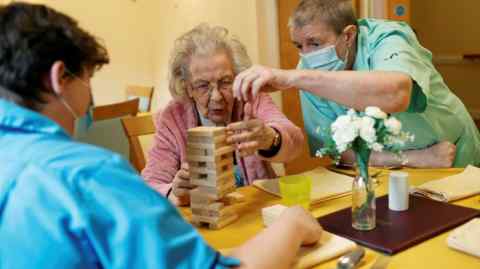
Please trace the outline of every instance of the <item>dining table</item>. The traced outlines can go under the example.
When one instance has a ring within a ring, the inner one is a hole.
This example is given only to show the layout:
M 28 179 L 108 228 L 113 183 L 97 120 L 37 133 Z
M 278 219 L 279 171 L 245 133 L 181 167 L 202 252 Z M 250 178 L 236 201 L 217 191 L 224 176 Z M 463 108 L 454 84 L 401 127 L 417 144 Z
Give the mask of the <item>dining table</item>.
M 418 268 L 457 268 L 461 269 L 480 268 L 480 259 L 447 247 L 447 238 L 451 231 L 449 230 L 391 256 L 366 248 L 365 255 L 358 268 L 371 268 L 377 259 L 388 259 L 388 268 L 397 269 Z M 282 203 L 281 198 L 265 192 L 253 186 L 244 186 L 236 190 L 244 196 L 244 200 L 234 206 L 239 217 L 236 221 L 218 230 L 211 230 L 204 227 L 196 227 L 206 242 L 216 249 L 220 250 L 231 249 L 241 245 L 264 229 L 261 211 L 262 208 Z M 411 186 L 416 186 L 432 180 L 448 177 L 462 172 L 464 168 L 424 169 L 403 168 L 399 171 L 407 172 L 409 176 L 409 182 Z M 317 218 L 352 206 L 351 195 L 336 198 L 310 206 L 310 212 Z M 377 185 L 375 192 L 377 197 L 387 194 L 390 169 L 380 169 L 381 171 L 376 173 Z M 452 204 L 480 210 L 480 194 L 452 202 Z M 338 257 L 317 265 L 313 268 L 323 268 L 327 269 L 336 268 Z M 189 220 L 192 214 L 188 207 L 182 207 L 178 209 L 183 217 Z M 269 255 L 269 250 L 265 249 L 263 255 Z M 312 180 L 322 180 L 318 178 Z

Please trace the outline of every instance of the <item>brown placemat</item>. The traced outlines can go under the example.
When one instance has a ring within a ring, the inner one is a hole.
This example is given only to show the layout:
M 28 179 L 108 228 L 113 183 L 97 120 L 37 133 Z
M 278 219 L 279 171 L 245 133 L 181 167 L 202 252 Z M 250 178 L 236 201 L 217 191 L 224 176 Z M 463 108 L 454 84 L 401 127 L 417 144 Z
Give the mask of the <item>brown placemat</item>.
M 376 216 L 377 220 L 375 229 L 370 231 L 358 231 L 352 228 L 351 223 L 351 208 L 347 208 L 319 218 L 318 220 L 325 230 L 332 233 L 352 240 L 360 244 L 373 249 L 390 254 L 394 254 L 419 243 L 465 222 L 477 216 L 480 216 L 480 211 L 470 208 L 449 204 L 411 195 L 409 199 L 409 209 L 406 211 L 396 212 L 388 209 L 388 196 L 384 196 L 376 198 Z

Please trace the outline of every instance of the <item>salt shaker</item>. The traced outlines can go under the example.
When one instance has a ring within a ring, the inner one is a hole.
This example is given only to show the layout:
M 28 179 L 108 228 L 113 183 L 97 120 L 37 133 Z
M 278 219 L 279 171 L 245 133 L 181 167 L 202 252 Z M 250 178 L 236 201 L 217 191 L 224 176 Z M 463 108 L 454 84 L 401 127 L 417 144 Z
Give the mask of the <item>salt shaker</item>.
M 409 190 L 408 173 L 399 171 L 395 171 L 390 173 L 389 180 L 389 190 L 388 201 L 389 209 L 395 211 L 404 211 L 408 209 L 409 205 Z

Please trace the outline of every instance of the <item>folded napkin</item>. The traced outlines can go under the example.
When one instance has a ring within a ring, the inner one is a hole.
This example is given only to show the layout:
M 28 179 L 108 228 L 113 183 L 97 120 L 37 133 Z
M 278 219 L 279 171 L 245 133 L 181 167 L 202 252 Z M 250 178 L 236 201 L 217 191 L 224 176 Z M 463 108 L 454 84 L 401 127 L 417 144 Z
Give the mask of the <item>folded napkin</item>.
M 441 179 L 428 182 L 413 188 L 409 191 L 413 194 L 420 195 L 437 201 L 448 202 L 460 199 L 480 193 L 480 168 L 468 165 L 462 173 Z
M 354 242 L 345 238 L 323 231 L 321 238 L 314 246 L 307 246 L 300 248 L 294 268 L 309 268 L 315 265 L 341 255 L 354 249 L 355 249 L 356 245 Z M 262 215 L 265 226 L 270 226 L 288 207 L 278 204 L 273 206 L 262 208 Z
M 331 259 L 342 255 L 356 248 L 356 244 L 352 241 L 342 237 L 324 231 L 320 240 L 316 245 L 309 247 L 302 247 L 298 255 L 298 259 L 295 264 L 294 268 L 309 268 L 313 266 Z
M 328 170 L 324 167 L 319 167 L 315 169 L 301 174 L 311 177 L 312 181 L 311 202 L 313 204 L 321 202 L 350 194 L 351 191 L 353 178 L 348 176 L 336 173 Z M 260 180 L 254 180 L 253 185 L 267 192 L 280 197 L 279 180 L 277 177 L 276 179 Z
M 478 257 L 480 258 L 480 218 L 476 218 L 457 228 L 448 236 L 447 241 L 447 245 L 452 248 Z
M 355 249 L 358 246 L 354 242 L 345 238 L 323 231 L 322 236 L 318 243 L 313 246 L 309 246 L 301 247 L 297 255 L 297 259 L 292 267 L 296 269 L 310 268 L 316 265 L 342 255 Z M 219 249 L 220 253 L 228 256 L 233 250 L 231 247 L 226 249 Z

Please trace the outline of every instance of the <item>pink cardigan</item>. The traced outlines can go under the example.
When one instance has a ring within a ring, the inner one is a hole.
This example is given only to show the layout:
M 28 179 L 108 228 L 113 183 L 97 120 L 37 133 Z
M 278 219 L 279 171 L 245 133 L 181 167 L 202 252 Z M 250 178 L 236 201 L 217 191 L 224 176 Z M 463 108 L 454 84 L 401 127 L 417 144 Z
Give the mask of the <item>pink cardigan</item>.
M 186 100 L 172 100 L 163 111 L 156 116 L 156 132 L 154 140 L 154 144 L 148 155 L 148 160 L 142 174 L 147 184 L 165 196 L 171 185 L 172 180 L 179 169 L 181 162 L 186 162 L 186 143 L 187 129 L 198 126 L 199 122 L 198 116 L 193 102 Z M 255 101 L 252 106 L 252 111 L 256 118 L 262 119 L 265 123 L 280 132 L 282 141 L 281 147 L 278 153 L 272 158 L 265 158 L 259 155 L 252 155 L 247 157 L 241 158 L 236 154 L 236 161 L 240 166 L 242 174 L 246 184 L 251 184 L 253 180 L 258 179 L 274 178 L 276 176 L 269 162 L 287 162 L 295 158 L 300 154 L 303 147 L 304 139 L 302 132 L 279 111 L 268 94 L 261 94 Z M 232 121 L 239 121 L 243 119 L 243 106 L 240 102 L 236 101 L 233 110 Z

